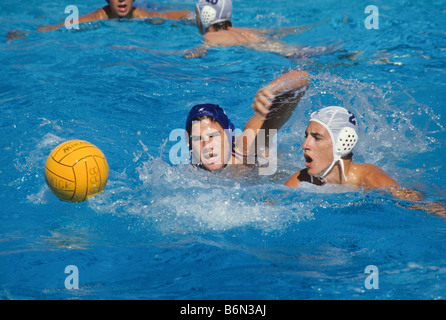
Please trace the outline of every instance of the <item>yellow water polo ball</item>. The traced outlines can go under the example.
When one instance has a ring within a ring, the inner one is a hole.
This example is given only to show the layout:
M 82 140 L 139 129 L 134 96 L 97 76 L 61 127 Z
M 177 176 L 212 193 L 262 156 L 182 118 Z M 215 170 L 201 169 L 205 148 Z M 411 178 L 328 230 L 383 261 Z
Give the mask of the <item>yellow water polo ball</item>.
M 71 140 L 60 144 L 49 155 L 45 165 L 45 175 L 46 183 L 52 191 L 60 200 L 70 202 L 81 202 L 94 195 L 99 193 L 104 190 L 107 182 L 109 170 L 108 164 L 106 158 L 99 148 L 89 142 L 81 140 Z

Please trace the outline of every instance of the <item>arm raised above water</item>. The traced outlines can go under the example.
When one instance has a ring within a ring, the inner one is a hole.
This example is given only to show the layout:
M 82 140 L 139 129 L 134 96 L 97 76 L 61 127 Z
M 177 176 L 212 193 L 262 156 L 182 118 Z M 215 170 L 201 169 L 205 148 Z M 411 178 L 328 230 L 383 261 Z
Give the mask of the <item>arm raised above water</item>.
M 266 150 L 269 148 L 270 134 L 270 130 L 274 129 L 271 134 L 276 133 L 289 119 L 309 86 L 309 74 L 303 71 L 293 71 L 280 76 L 265 86 L 258 90 L 254 99 L 252 106 L 255 115 L 246 123 L 243 133 L 237 138 L 241 145 L 246 146 L 245 154 L 250 154 L 254 152 L 253 148 L 257 147 L 257 137 L 260 130 L 264 130 L 261 135 L 265 137 L 264 146 L 260 146 Z
M 309 76 L 307 72 L 303 71 L 293 71 L 280 76 L 267 85 L 258 90 L 254 99 L 252 106 L 255 114 L 245 125 L 245 129 L 274 129 L 279 130 L 291 116 L 309 85 Z

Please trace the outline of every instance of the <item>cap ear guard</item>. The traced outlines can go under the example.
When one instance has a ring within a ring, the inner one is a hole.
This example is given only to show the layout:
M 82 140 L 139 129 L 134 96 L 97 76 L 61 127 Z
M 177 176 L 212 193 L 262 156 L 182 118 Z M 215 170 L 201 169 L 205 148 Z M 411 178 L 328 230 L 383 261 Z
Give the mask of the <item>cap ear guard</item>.
M 342 157 L 350 153 L 356 144 L 358 140 L 358 136 L 356 132 L 353 128 L 349 127 L 345 127 L 343 128 L 342 128 L 338 136 L 338 137 L 335 149 L 336 150 L 336 154 Z
M 201 23 L 206 27 L 210 26 L 215 19 L 216 19 L 217 13 L 217 12 L 213 7 L 209 6 L 204 6 L 200 14 Z

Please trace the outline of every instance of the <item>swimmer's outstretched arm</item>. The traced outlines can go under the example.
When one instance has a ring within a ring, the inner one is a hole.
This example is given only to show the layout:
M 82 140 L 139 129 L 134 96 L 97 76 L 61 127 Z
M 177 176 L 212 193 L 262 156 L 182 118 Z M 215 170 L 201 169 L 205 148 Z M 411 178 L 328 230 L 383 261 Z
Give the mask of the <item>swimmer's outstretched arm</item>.
M 416 190 L 400 187 L 398 183 L 379 168 L 373 165 L 365 165 L 372 169 L 370 169 L 368 174 L 364 179 L 364 183 L 365 189 L 383 189 L 388 191 L 395 197 L 401 200 L 407 200 L 413 202 L 408 208 L 413 209 L 420 210 L 435 214 L 444 218 L 446 218 L 446 207 L 440 202 L 431 201 L 425 202 L 422 194 Z
M 81 23 L 98 20 L 107 19 L 107 17 L 104 12 L 102 8 L 84 16 L 80 17 L 78 22 Z M 31 32 L 26 31 L 16 30 L 10 30 L 6 36 L 7 40 L 8 38 L 8 43 L 15 39 L 26 38 L 27 34 Z M 64 22 L 62 23 L 52 25 L 40 26 L 37 28 L 37 32 L 42 32 L 54 30 L 58 29 L 66 23 Z
M 140 9 L 135 9 L 135 12 L 133 18 L 142 19 L 142 18 L 151 17 L 156 17 L 165 19 L 170 20 L 175 20 L 190 19 L 194 18 L 194 14 L 193 12 L 188 10 L 170 11 L 163 12 L 149 11 L 144 10 Z
M 443 218 L 446 218 L 446 206 L 442 203 L 438 201 L 431 201 L 423 202 L 424 199 L 421 193 L 412 189 L 402 188 L 398 186 L 394 186 L 388 189 L 392 195 L 399 199 L 404 200 L 408 200 L 414 202 L 409 208 L 410 209 L 420 210 L 437 215 Z
M 193 17 L 193 13 L 189 10 L 169 11 L 163 12 L 151 11 L 143 10 L 145 9 L 134 8 L 131 14 L 131 18 L 136 19 L 142 19 L 150 17 L 156 17 L 171 20 L 190 19 Z M 111 11 L 110 6 L 105 6 L 100 8 L 95 11 L 88 14 L 80 17 L 78 22 L 81 23 L 116 18 Z M 59 24 L 44 26 L 40 26 L 37 30 L 38 32 L 45 31 L 55 30 L 63 26 L 65 22 Z
M 106 19 L 110 18 L 109 17 L 106 10 L 107 6 L 102 8 L 101 8 L 94 11 L 90 13 L 80 17 L 78 23 L 82 23 L 100 20 Z M 55 30 L 59 28 L 65 24 L 65 22 L 62 23 L 53 25 L 41 26 L 38 27 L 37 32 L 41 32 Z
M 305 26 L 295 26 L 287 27 L 276 29 L 270 29 L 262 30 L 263 33 L 268 35 L 273 38 L 277 39 L 291 34 L 300 34 L 304 32 L 308 31 L 318 26 L 323 24 L 329 20 L 331 19 L 327 17 L 327 19 L 319 23 L 313 25 Z
M 86 15 L 80 17 L 78 23 L 81 23 L 93 21 L 105 19 L 109 19 L 103 7 L 97 10 Z M 7 37 L 9 41 L 8 42 L 12 41 L 12 40 L 21 38 L 25 38 L 29 32 L 25 32 L 18 30 L 13 30 L 7 33 Z M 41 25 L 37 28 L 37 32 L 43 32 L 50 31 L 58 29 L 66 23 L 64 22 L 52 25 L 41 26 Z

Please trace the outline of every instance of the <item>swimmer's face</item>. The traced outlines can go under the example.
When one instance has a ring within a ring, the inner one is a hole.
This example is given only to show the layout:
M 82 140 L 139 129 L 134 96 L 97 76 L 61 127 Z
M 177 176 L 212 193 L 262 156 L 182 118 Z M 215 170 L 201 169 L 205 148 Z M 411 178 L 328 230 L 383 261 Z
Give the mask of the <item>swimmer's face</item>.
M 134 0 L 109 0 L 109 5 L 113 14 L 119 17 L 124 17 L 128 16 L 131 12 L 133 7 Z
M 192 153 L 193 163 L 197 163 L 201 162 L 204 167 L 211 171 L 220 169 L 228 162 L 231 155 L 231 150 L 227 136 L 221 125 L 217 122 L 206 118 L 199 121 L 193 121 L 191 133 Z
M 330 166 L 333 160 L 333 154 L 332 143 L 330 135 L 324 126 L 314 121 L 310 121 L 305 132 L 305 140 L 302 146 L 304 150 L 305 164 L 309 175 L 316 176 L 322 175 Z

